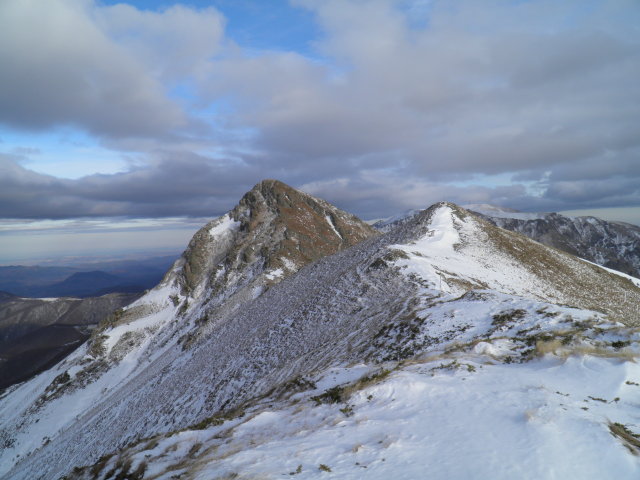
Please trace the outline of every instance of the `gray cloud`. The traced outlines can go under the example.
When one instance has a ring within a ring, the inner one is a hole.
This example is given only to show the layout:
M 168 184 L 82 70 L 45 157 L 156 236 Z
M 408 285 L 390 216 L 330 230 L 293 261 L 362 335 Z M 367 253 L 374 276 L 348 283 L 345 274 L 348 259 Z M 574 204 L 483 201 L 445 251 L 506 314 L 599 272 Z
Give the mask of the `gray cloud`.
M 527 195 L 524 185 L 514 185 L 493 187 L 479 186 L 459 186 L 434 183 L 419 179 L 411 179 L 394 176 L 372 176 L 365 173 L 354 177 L 309 183 L 301 186 L 303 190 L 320 197 L 329 199 L 339 207 L 356 212 L 364 218 L 378 218 L 393 215 L 412 208 L 426 208 L 434 203 L 445 200 L 460 204 L 477 203 L 486 203 L 501 205 Z M 393 196 L 388 194 L 394 192 Z
M 61 218 L 77 216 L 211 216 L 227 210 L 259 179 L 274 176 L 366 217 L 385 215 L 445 199 L 462 203 L 494 203 L 526 210 L 557 210 L 604 206 L 640 205 L 640 113 L 640 40 L 637 34 L 640 8 L 635 1 L 593 2 L 538 0 L 527 2 L 434 0 L 425 8 L 411 8 L 411 1 L 297 0 L 294 4 L 313 11 L 325 34 L 316 44 L 318 58 L 282 51 L 258 52 L 236 45 L 224 35 L 224 19 L 213 9 L 199 10 L 178 6 L 154 14 L 123 5 L 106 7 L 82 0 L 7 0 L 0 5 L 0 123 L 31 129 L 71 124 L 97 135 L 107 147 L 139 155 L 128 172 L 66 181 L 28 171 L 15 156 L 5 156 L 0 165 L 0 218 Z M 188 83 L 195 107 L 167 96 L 168 90 Z
M 0 122 L 13 127 L 29 129 L 43 129 L 63 125 L 76 126 L 100 137 L 163 137 L 174 135 L 194 122 L 181 106 L 167 96 L 167 91 L 172 85 L 166 79 L 195 71 L 194 63 L 201 63 L 215 52 L 222 32 L 222 17 L 212 9 L 200 12 L 176 6 L 160 14 L 144 13 L 123 5 L 100 8 L 85 0 L 6 0 L 0 3 L 0 63 L 4 66 L 0 72 Z
M 132 217 L 148 217 L 193 216 L 210 217 L 219 215 L 230 209 L 238 200 L 240 195 L 260 179 L 260 174 L 254 174 L 249 168 L 232 168 L 215 160 L 192 156 L 185 156 L 181 158 L 159 156 L 152 165 L 142 166 L 128 172 L 110 175 L 94 175 L 75 180 L 60 179 L 28 170 L 19 164 L 16 157 L 0 155 L 0 218 L 46 218 L 55 219 L 79 217 L 123 216 Z

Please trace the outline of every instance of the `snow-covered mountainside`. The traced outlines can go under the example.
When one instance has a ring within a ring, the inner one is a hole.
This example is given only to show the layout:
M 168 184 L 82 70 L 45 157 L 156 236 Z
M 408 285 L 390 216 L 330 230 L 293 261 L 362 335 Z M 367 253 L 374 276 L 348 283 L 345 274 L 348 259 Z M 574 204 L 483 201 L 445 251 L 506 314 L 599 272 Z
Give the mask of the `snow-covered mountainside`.
M 606 221 L 592 216 L 576 217 L 569 217 L 556 213 L 523 213 L 486 205 L 470 205 L 464 207 L 480 214 L 499 227 L 520 233 L 546 245 L 554 247 L 601 265 L 640 278 L 640 227 L 622 222 Z
M 7 390 L 0 402 L 0 471 L 4 471 L 28 452 L 39 447 L 61 431 L 83 423 L 77 416 L 84 415 L 91 417 L 100 407 L 109 410 L 132 387 L 128 385 L 139 377 L 158 378 L 174 359 L 189 360 L 191 348 L 218 323 L 309 262 L 344 249 L 378 233 L 359 219 L 324 202 L 274 180 L 265 180 L 248 192 L 233 210 L 208 224 L 195 234 L 186 251 L 165 276 L 160 285 L 129 306 L 119 310 L 102 322 L 86 344 L 60 364 L 26 383 Z M 116 433 L 111 440 L 112 446 L 119 444 Z M 162 409 L 169 408 L 159 400 L 156 406 Z
M 545 478 L 545 472 L 574 472 L 583 479 L 609 469 L 621 478 L 636 478 L 640 468 L 627 449 L 638 448 L 639 419 L 632 406 L 640 399 L 640 374 L 632 361 L 638 351 L 640 283 L 493 225 L 450 203 L 436 204 L 379 235 L 358 219 L 275 181 L 264 181 L 247 194 L 234 210 L 203 228 L 160 286 L 106 322 L 92 340 L 61 364 L 6 393 L 0 402 L 1 469 L 6 478 L 280 478 L 282 474 L 313 478 L 333 472 L 336 478 L 362 478 L 365 471 L 373 478 L 421 478 L 431 469 L 437 478 L 469 478 L 469 472 L 485 472 L 493 478 Z
M 276 391 L 240 409 L 209 418 L 182 431 L 147 438 L 84 469 L 79 467 L 69 478 L 110 478 L 125 471 L 133 478 L 175 479 L 250 478 L 280 478 L 284 475 L 305 479 L 326 478 L 353 479 L 422 479 L 427 471 L 433 479 L 531 479 L 572 478 L 600 480 L 604 478 L 633 479 L 640 473 L 638 441 L 631 433 L 638 432 L 637 403 L 640 399 L 640 367 L 630 359 L 637 353 L 638 332 L 595 319 L 587 312 L 484 292 L 447 300 L 422 313 L 429 316 L 414 336 L 430 346 L 406 362 L 388 361 L 381 364 L 362 363 L 330 368 L 308 377 L 298 377 Z M 618 345 L 633 340 L 635 347 Z

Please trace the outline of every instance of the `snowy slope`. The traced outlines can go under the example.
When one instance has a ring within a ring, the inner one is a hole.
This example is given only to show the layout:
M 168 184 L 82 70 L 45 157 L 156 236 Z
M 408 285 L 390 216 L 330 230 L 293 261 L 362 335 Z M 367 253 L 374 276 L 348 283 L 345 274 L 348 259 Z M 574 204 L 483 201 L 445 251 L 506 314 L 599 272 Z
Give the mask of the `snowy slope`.
M 285 474 L 304 478 L 365 478 L 423 478 L 426 470 L 435 479 L 499 478 L 509 479 L 574 478 L 638 478 L 640 463 L 620 437 L 612 436 L 610 427 L 618 422 L 631 432 L 640 432 L 640 417 L 635 406 L 640 399 L 640 367 L 631 359 L 638 354 L 639 330 L 615 325 L 590 313 L 484 291 L 446 302 L 421 312 L 432 316 L 416 336 L 431 339 L 431 344 L 407 363 L 388 361 L 381 365 L 363 364 L 330 368 L 313 377 L 301 378 L 255 404 L 170 435 L 146 439 L 88 469 L 79 469 L 73 478 L 108 478 L 107 472 L 145 471 L 145 478 L 256 478 L 278 478 Z M 623 338 L 630 345 L 618 347 Z
M 345 248 L 377 233 L 358 219 L 328 204 L 273 180 L 264 180 L 245 195 L 235 209 L 204 226 L 194 237 L 183 255 L 168 272 L 160 285 L 129 306 L 118 311 L 101 324 L 88 343 L 55 367 L 24 384 L 9 389 L 0 401 L 0 475 L 30 452 L 53 447 L 48 444 L 59 433 L 79 428 L 86 422 L 109 419 L 118 403 L 127 398 L 132 386 L 151 378 L 155 382 L 176 359 L 188 362 L 190 348 L 225 315 L 230 315 L 246 302 L 250 302 L 310 261 Z M 114 445 L 121 439 L 118 433 L 106 438 Z M 161 400 L 156 403 L 160 410 L 167 411 Z M 143 426 L 136 422 L 135 427 L 146 432 L 143 417 Z M 322 237 L 318 242 L 310 242 L 314 236 Z
M 438 204 L 401 223 L 381 237 L 370 233 L 369 227 L 310 197 L 288 201 L 298 193 L 272 184 L 260 186 L 237 210 L 200 230 L 185 255 L 161 285 L 105 326 L 100 337 L 64 364 L 9 392 L 0 402 L 4 446 L 1 463 L 7 478 L 54 478 L 70 474 L 74 466 L 106 464 L 98 459 L 133 443 L 161 463 L 162 450 L 151 454 L 152 437 L 176 452 L 175 458 L 205 472 L 202 478 L 246 471 L 255 453 L 245 448 L 252 429 L 275 423 L 259 433 L 273 449 L 299 438 L 301 431 L 279 431 L 288 408 L 303 422 L 310 397 L 331 386 L 318 376 L 329 369 L 364 364 L 359 374 L 402 361 L 439 367 L 437 373 L 467 364 L 497 363 L 480 377 L 488 392 L 505 368 L 514 368 L 513 402 L 543 353 L 555 351 L 560 358 L 573 355 L 611 357 L 623 364 L 634 355 L 640 290 L 631 281 L 475 217 L 452 204 Z M 317 451 L 340 444 L 341 429 L 335 408 L 321 405 L 306 431 Z M 402 367 L 387 380 L 428 392 L 433 380 Z M 238 444 L 231 431 L 216 439 L 224 416 L 233 426 L 250 419 L 233 414 L 238 409 L 260 413 L 256 422 L 239 429 Z M 316 390 L 289 407 L 290 391 L 310 389 L 305 379 L 316 379 Z M 428 420 L 408 415 L 417 396 L 396 400 L 407 408 L 407 424 L 428 425 Z M 215 442 L 203 449 L 173 443 L 183 437 Z M 216 427 L 206 434 L 190 432 L 197 423 Z M 359 430 L 359 423 L 337 409 L 349 421 L 343 426 Z M 372 415 L 389 407 L 371 400 Z M 632 422 L 624 411 L 611 421 Z M 422 426 L 413 433 L 417 442 L 425 433 Z M 327 464 L 319 453 L 307 459 Z M 500 413 L 500 402 L 486 420 Z M 290 272 L 288 261 L 296 264 L 297 273 Z M 270 209 L 268 198 L 280 198 Z M 357 475 L 355 466 L 343 475 Z M 304 462 L 305 475 L 313 475 Z M 89 474 L 79 468 L 76 476 Z M 307 266 L 296 263 L 306 257 Z M 213 453 L 225 451 L 223 459 Z
M 601 265 L 640 278 L 640 227 L 622 222 L 609 222 L 593 217 L 569 217 L 556 213 L 523 213 L 486 205 L 471 205 L 465 207 L 482 215 L 499 227 L 523 234 L 546 245 L 554 247 Z

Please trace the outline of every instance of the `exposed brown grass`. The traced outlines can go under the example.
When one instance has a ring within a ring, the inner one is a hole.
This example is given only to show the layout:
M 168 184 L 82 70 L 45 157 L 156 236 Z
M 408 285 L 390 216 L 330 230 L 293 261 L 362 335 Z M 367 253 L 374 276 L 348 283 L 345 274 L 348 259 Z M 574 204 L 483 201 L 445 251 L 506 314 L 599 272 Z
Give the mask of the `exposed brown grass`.
M 609 423 L 609 430 L 611 434 L 622 442 L 623 444 L 633 455 L 640 456 L 640 435 L 637 434 L 628 429 L 625 425 L 618 423 Z

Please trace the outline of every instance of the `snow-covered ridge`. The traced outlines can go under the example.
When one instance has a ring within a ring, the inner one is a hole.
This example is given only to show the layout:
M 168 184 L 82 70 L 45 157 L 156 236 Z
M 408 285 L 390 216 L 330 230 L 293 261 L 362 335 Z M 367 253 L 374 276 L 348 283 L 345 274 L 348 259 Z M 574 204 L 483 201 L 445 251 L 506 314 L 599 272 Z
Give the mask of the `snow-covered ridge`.
M 409 274 L 417 275 L 429 283 L 435 289 L 454 294 L 463 294 L 471 284 L 477 287 L 487 286 L 502 292 L 518 295 L 528 295 L 543 299 L 550 294 L 534 274 L 523 268 L 522 264 L 503 252 L 492 248 L 486 231 L 471 217 L 462 218 L 455 207 L 444 204 L 435 209 L 430 219 L 428 232 L 415 241 L 405 245 L 392 245 L 388 248 L 404 251 L 407 256 L 396 263 Z
M 415 217 L 411 222 L 425 224 L 421 217 L 426 217 L 426 228 L 415 240 L 402 244 L 392 245 L 388 248 L 404 253 L 395 262 L 408 276 L 414 275 L 423 280 L 428 288 L 459 295 L 472 288 L 490 288 L 505 293 L 539 299 L 591 309 L 605 309 L 616 318 L 627 318 L 631 321 L 636 321 L 634 303 L 640 301 L 640 290 L 627 291 L 624 278 L 616 275 L 607 275 L 607 288 L 619 288 L 618 293 L 605 294 L 600 268 L 585 264 L 579 259 L 545 247 L 522 236 L 495 227 L 473 216 L 469 212 L 454 205 L 442 203 Z

